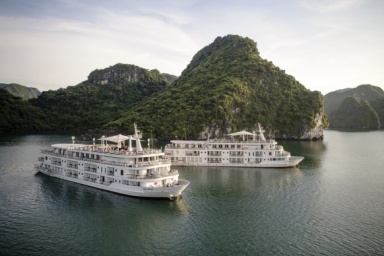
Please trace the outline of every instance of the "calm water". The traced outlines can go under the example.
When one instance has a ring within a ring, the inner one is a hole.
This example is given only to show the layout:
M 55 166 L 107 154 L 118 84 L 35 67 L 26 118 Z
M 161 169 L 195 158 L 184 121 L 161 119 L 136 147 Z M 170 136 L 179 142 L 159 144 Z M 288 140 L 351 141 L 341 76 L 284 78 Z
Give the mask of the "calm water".
M 0 255 L 225 255 L 384 255 L 384 131 L 348 132 L 326 131 L 324 142 L 299 142 L 285 141 L 280 143 L 293 154 L 306 156 L 299 168 L 281 169 L 212 168 L 179 168 L 180 176 L 192 182 L 184 192 L 182 200 L 174 201 L 140 199 L 122 196 L 38 174 L 32 168 L 41 149 L 54 143 L 71 142 L 69 136 L 53 135 L 0 136 Z

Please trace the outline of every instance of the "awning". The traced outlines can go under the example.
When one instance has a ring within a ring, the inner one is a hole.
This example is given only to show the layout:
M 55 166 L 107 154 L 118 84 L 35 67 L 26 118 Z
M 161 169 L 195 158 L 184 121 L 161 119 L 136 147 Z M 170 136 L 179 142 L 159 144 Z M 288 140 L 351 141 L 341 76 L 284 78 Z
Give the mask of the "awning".
M 241 131 L 233 133 L 228 134 L 228 136 L 245 136 L 247 135 L 252 136 L 256 135 L 256 134 L 249 132 L 245 131 L 244 129 L 243 131 Z
M 127 136 L 121 134 L 119 134 L 117 135 L 103 138 L 103 140 L 106 140 L 111 141 L 116 143 L 120 143 L 121 142 L 129 139 L 131 137 Z

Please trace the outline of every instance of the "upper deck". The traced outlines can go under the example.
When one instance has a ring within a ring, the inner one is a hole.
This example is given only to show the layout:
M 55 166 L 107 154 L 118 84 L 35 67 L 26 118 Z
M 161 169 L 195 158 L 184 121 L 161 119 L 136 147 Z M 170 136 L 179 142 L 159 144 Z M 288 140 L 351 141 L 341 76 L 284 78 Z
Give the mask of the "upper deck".
M 76 144 L 54 144 L 50 146 L 53 148 L 55 153 L 62 154 L 65 152 L 75 152 L 90 153 L 102 155 L 121 157 L 130 156 L 135 157 L 135 156 L 139 157 L 148 156 L 148 157 L 153 156 L 160 156 L 165 154 L 159 149 L 145 148 L 138 149 L 136 148 L 121 147 L 113 146 L 96 145 Z
M 155 166 L 160 166 L 158 165 L 166 166 L 171 164 L 170 160 L 164 157 L 164 153 L 157 149 L 143 149 L 138 153 L 134 147 L 130 153 L 123 146 L 122 148 L 108 147 L 90 145 L 76 144 L 54 144 L 50 150 L 42 150 L 43 154 L 75 160 L 79 160 L 94 163 L 100 163 L 113 166 L 138 167 Z
M 247 140 L 223 139 L 214 139 L 212 140 L 199 141 L 185 140 L 170 140 L 171 143 L 166 145 L 164 149 L 193 149 L 197 148 L 206 149 L 234 149 L 232 150 L 239 149 L 258 148 L 271 149 L 275 149 L 276 147 L 280 148 L 275 140 L 271 139 L 267 139 L 263 141 L 261 140 Z
M 228 149 L 277 149 L 275 148 L 281 149 L 280 146 L 277 146 L 277 142 L 273 139 L 269 139 L 265 138 L 263 129 L 260 124 L 256 124 L 256 130 L 252 133 L 244 130 L 228 134 L 223 138 L 218 139 L 198 140 L 171 140 L 169 144 L 165 146 L 165 149 L 186 149 L 190 148 L 213 149 L 219 148 Z

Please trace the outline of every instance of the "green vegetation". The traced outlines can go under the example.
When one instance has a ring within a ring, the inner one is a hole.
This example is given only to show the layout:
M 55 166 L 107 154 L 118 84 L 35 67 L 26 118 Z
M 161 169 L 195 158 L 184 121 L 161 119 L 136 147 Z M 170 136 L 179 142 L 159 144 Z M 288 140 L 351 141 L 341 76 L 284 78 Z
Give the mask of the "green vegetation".
M 46 117 L 42 109 L 33 106 L 26 101 L 19 97 L 14 96 L 4 89 L 0 89 L 0 100 L 1 104 L 0 113 L 0 131 L 11 131 L 32 130 L 36 131 L 45 130 L 49 129 L 49 126 L 43 121 Z
M 357 97 L 349 97 L 344 99 L 341 105 L 337 110 L 333 111 L 331 116 L 329 117 L 332 125 L 332 127 L 338 128 L 351 129 L 358 129 L 362 128 L 369 129 L 378 129 L 380 126 L 380 121 L 378 116 L 375 110 L 371 106 L 367 100 L 364 100 Z
M 169 83 L 173 83 L 178 77 L 177 76 L 165 73 L 161 73 L 162 77 L 163 75 Z
M 322 138 L 322 129 L 328 124 L 323 111 L 323 97 L 319 91 L 312 92 L 271 62 L 261 58 L 254 41 L 238 36 L 230 35 L 223 37 L 219 37 L 211 44 L 205 47 L 197 53 L 180 77 L 160 74 L 158 70 L 147 70 L 133 65 L 119 64 L 100 70 L 96 70 L 90 73 L 88 80 L 77 85 L 54 91 L 43 92 L 39 97 L 25 102 L 25 108 L 30 109 L 34 115 L 35 125 L 30 124 L 25 127 L 31 129 L 76 130 L 94 135 L 99 132 L 106 134 L 112 131 L 124 133 L 132 132 L 132 123 L 136 122 L 143 131 L 159 139 L 180 138 L 196 138 L 210 136 L 216 136 L 243 129 L 251 130 L 258 121 L 270 132 L 279 137 L 299 139 L 314 130 L 318 132 L 316 138 Z M 10 120 L 6 126 L 22 129 L 15 120 Z M 12 98 L 13 104 L 19 104 L 18 100 Z M 15 116 L 11 111 L 5 114 Z
M 54 91 L 43 92 L 39 98 L 29 101 L 35 106 L 39 107 L 49 114 L 49 121 L 52 125 L 52 129 L 59 130 L 75 130 L 84 131 L 98 127 L 102 127 L 105 123 L 120 117 L 124 113 L 129 110 L 138 102 L 143 101 L 149 96 L 163 89 L 168 84 L 165 78 L 161 76 L 157 70 L 153 71 L 149 71 L 130 65 L 118 64 L 103 70 L 97 70 L 92 72 L 89 77 L 90 81 L 86 81 L 78 85 Z M 101 84 L 105 81 L 109 82 L 106 84 Z
M 109 123 L 110 127 L 121 126 L 124 130 L 134 122 L 136 122 L 159 138 L 196 138 L 208 127 L 220 134 L 252 127 L 256 122 L 260 122 L 270 131 L 277 131 L 282 136 L 298 138 L 302 135 L 305 127 L 315 128 L 315 115 L 323 115 L 322 95 L 318 92 L 311 92 L 293 78 L 275 66 L 270 62 L 261 58 L 256 47 L 256 43 L 249 39 L 236 36 L 218 37 L 214 42 L 197 53 L 179 78 L 170 86 L 155 96 L 140 104 L 121 118 Z M 323 124 L 327 122 L 323 116 Z
M 331 128 L 352 129 L 374 129 L 383 128 L 384 120 L 384 91 L 379 87 L 367 84 L 361 85 L 355 88 L 351 88 L 335 91 L 324 96 L 324 103 L 326 114 L 328 115 Z

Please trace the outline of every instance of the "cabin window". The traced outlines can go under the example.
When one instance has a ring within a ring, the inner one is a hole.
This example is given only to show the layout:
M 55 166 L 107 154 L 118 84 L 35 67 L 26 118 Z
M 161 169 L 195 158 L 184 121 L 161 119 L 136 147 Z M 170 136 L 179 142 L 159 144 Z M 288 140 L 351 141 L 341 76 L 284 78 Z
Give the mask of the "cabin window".
M 121 174 L 123 177 L 124 173 L 124 170 L 121 170 Z

